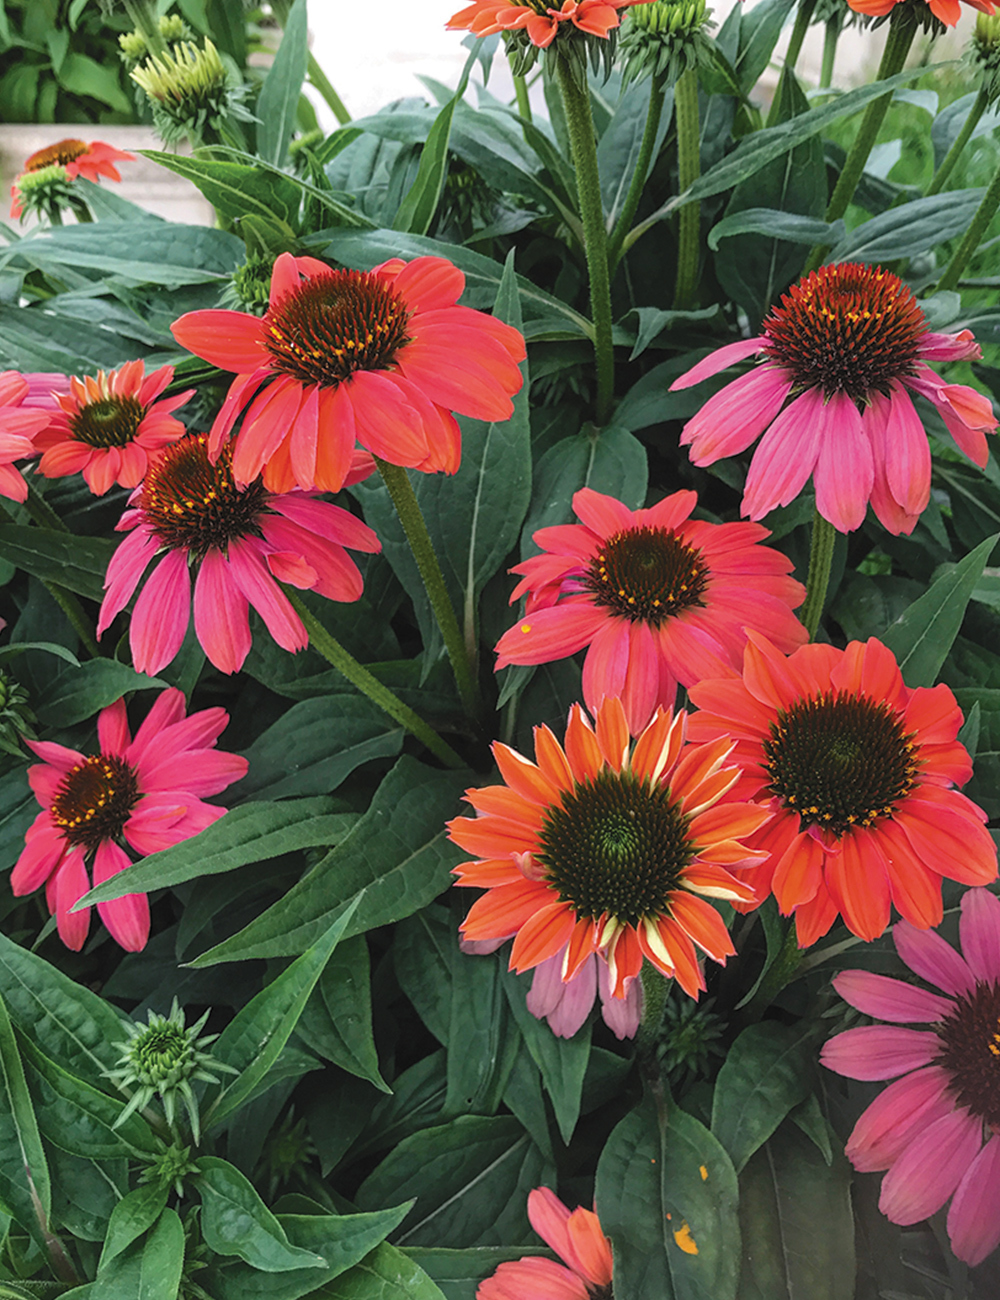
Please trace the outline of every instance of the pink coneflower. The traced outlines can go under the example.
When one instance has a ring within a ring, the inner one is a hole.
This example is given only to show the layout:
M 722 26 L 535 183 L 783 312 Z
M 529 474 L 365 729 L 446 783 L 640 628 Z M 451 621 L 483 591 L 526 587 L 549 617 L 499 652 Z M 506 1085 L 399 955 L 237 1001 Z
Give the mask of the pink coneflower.
M 460 929 L 469 940 L 490 940 L 515 935 L 509 965 L 520 972 L 557 957 L 563 982 L 571 981 L 593 953 L 607 961 L 612 996 L 625 998 L 627 981 L 639 975 L 644 958 L 695 998 L 705 985 L 696 949 L 723 963 L 735 951 L 724 923 L 708 897 L 753 902 L 753 891 L 729 871 L 761 862 L 763 857 L 740 842 L 770 818 L 767 808 L 725 799 L 741 773 L 727 762 L 731 739 L 702 746 L 685 745 L 686 715 L 659 711 L 632 745 L 621 701 L 609 696 L 596 711 L 596 729 L 577 704 L 571 707 L 564 748 L 546 726 L 535 728 L 536 763 L 497 742 L 492 749 L 505 784 L 465 792 L 478 815 L 448 822 L 450 839 L 478 858 L 453 868 L 459 885 L 487 890 L 473 904 Z
M 762 335 L 722 347 L 672 383 L 671 389 L 687 388 L 747 357 L 762 353 L 765 362 L 719 391 L 684 427 L 680 444 L 689 445 L 692 462 L 701 467 L 743 451 L 764 434 L 752 458 L 744 490 L 742 513 L 755 520 L 792 501 L 813 476 L 818 512 L 843 533 L 860 527 L 869 501 L 884 527 L 893 534 L 911 533 L 930 496 L 931 460 L 927 438 L 908 389 L 932 401 L 960 449 L 982 468 L 989 458 L 985 433 L 998 427 L 989 399 L 969 387 L 945 382 L 923 362 L 975 359 L 982 353 L 968 329 L 953 335 L 930 332 L 914 296 L 896 275 L 877 267 L 850 263 L 822 267 L 792 287 L 764 321 Z
M 544 552 L 513 568 L 523 576 L 511 599 L 527 594 L 525 617 L 503 635 L 497 645 L 497 670 L 509 664 L 536 664 L 562 658 L 589 646 L 583 668 L 583 698 L 592 713 L 605 696 L 620 696 L 633 734 L 645 726 L 657 707 L 673 708 L 678 686 L 739 670 L 748 628 L 764 632 L 781 648 L 790 652 L 809 638 L 791 610 L 804 600 L 805 588 L 789 576 L 792 564 L 782 553 L 759 544 L 770 534 L 760 525 L 737 523 L 718 525 L 689 519 L 698 501 L 694 491 L 676 492 L 649 509 L 631 511 L 620 501 L 585 487 L 573 496 L 573 508 L 582 524 L 542 528 L 532 538 Z
M 738 797 L 767 799 L 774 816 L 750 842 L 768 856 L 746 876 L 761 900 L 772 890 L 783 914 L 795 913 L 799 946 L 808 946 L 828 931 L 839 912 L 852 932 L 869 942 L 885 931 L 893 903 L 904 918 L 922 929 L 938 924 L 942 918 L 941 878 L 984 885 L 997 876 L 997 853 L 983 811 L 953 787 L 967 782 L 973 769 L 967 751 L 956 738 L 964 718 L 948 686 L 910 689 L 905 685 L 892 652 L 875 639 L 849 643 L 845 650 L 822 644 L 806 645 L 787 658 L 760 636 L 751 633 L 741 678 L 698 682 L 689 692 L 699 711 L 690 716 L 689 735 L 700 742 L 735 740 L 733 758 L 745 770 Z
M 232 462 L 236 482 L 243 486 L 263 475 L 264 486 L 278 493 L 297 487 L 338 492 L 347 479 L 356 442 L 385 461 L 430 472 L 455 473 L 461 460 L 460 432 L 452 411 L 486 421 L 506 420 L 513 412 L 511 397 L 523 384 L 518 364 L 526 355 L 521 333 L 484 313 L 456 305 L 466 283 L 463 273 L 443 258 L 392 259 L 369 272 L 334 270 L 316 259 L 285 254 L 277 258 L 272 274 L 269 309 L 264 317 L 227 310 L 199 311 L 182 316 L 171 328 L 178 343 L 220 368 L 238 373 L 211 430 L 209 449 L 214 460 L 240 414 L 245 411 Z
M 80 472 L 95 495 L 104 495 L 116 481 L 122 487 L 134 488 L 142 481 L 152 457 L 185 434 L 185 426 L 171 414 L 194 394 L 194 388 L 162 400 L 157 400 L 173 379 L 174 367 L 165 366 L 147 376 L 143 360 L 133 360 L 114 372 L 99 371 L 96 378 L 69 378 L 69 393 L 56 395 L 57 408 L 47 426 L 35 438 L 35 448 L 42 452 L 38 471 L 48 477 L 60 477 Z
M 472 4 L 453 15 L 446 25 L 449 30 L 468 30 L 476 37 L 517 30 L 524 30 L 532 44 L 540 48 L 548 48 L 559 32 L 561 24 L 566 23 L 580 32 L 604 38 L 621 23 L 618 11 L 637 3 L 648 3 L 648 0 L 565 0 L 559 5 L 549 5 L 546 0 L 473 0 Z
M 70 137 L 33 153 L 26 161 L 21 175 L 41 170 L 52 165 L 58 165 L 63 167 L 69 180 L 75 179 L 78 175 L 96 183 L 102 176 L 117 182 L 121 182 L 121 176 L 114 163 L 125 161 L 135 161 L 137 156 L 102 142 L 87 143 Z M 11 217 L 18 218 L 22 212 L 17 185 L 17 177 L 12 188 L 12 200 Z
M 0 495 L 21 502 L 27 498 L 28 488 L 25 479 L 13 464 L 36 454 L 34 439 L 40 430 L 48 423 L 49 415 L 45 410 L 24 405 L 30 393 L 29 382 L 17 371 L 5 371 L 0 374 Z
M 493 1275 L 478 1285 L 475 1300 L 612 1300 L 613 1261 L 611 1244 L 602 1231 L 596 1214 L 581 1207 L 571 1212 L 548 1187 L 531 1190 L 528 1197 L 528 1215 L 532 1228 L 566 1263 L 562 1264 L 543 1256 L 527 1256 L 517 1261 L 500 1263 Z
M 892 931 L 897 951 L 908 968 L 940 992 L 865 971 L 844 971 L 832 981 L 842 997 L 861 1012 L 891 1023 L 851 1029 L 827 1041 L 820 1058 L 829 1069 L 856 1080 L 896 1080 L 862 1113 L 845 1150 L 859 1172 L 888 1170 L 881 1186 L 880 1209 L 893 1222 L 907 1226 L 933 1215 L 952 1196 L 946 1227 L 956 1256 L 973 1267 L 1000 1245 L 1000 901 L 986 889 L 973 888 L 962 897 L 960 923 L 961 955 L 933 931 L 920 931 L 901 920 Z
M 12 892 L 19 897 L 45 885 L 49 911 L 56 917 L 59 935 L 67 946 L 78 951 L 87 937 L 91 909 L 71 910 L 90 887 L 89 868 L 97 885 L 133 863 L 122 841 L 138 856 L 149 855 L 197 834 L 224 814 L 226 809 L 203 802 L 203 797 L 217 794 L 247 773 L 247 759 L 215 750 L 214 745 L 230 718 L 222 708 L 211 708 L 185 717 L 185 698 L 179 689 L 162 691 L 132 740 L 124 699 L 101 711 L 98 718 L 99 753 L 87 755 L 52 742 L 25 741 L 43 763 L 28 769 L 30 785 L 43 809 L 27 833 L 26 844 L 11 875 Z M 145 894 L 132 894 L 98 905 L 99 914 L 114 939 L 129 952 L 144 948 L 149 932 L 149 906 Z
M 151 467 L 117 528 L 131 532 L 111 559 L 98 626 L 99 637 L 131 597 L 150 562 L 160 558 L 136 601 L 129 632 L 135 669 L 154 675 L 177 655 L 187 630 L 191 608 L 191 568 L 197 570 L 193 600 L 195 631 L 210 661 L 224 673 L 238 671 L 250 650 L 249 605 L 256 609 L 279 645 L 293 653 L 309 644 L 305 628 L 278 583 L 283 582 L 340 601 L 355 601 L 362 595 L 362 577 L 344 547 L 375 553 L 381 546 L 373 531 L 347 511 L 300 492 L 273 494 L 258 479 L 243 488 L 236 485 L 231 470 L 232 446 L 225 447 L 214 465 L 209 461 L 206 434 L 190 434 L 170 446 Z

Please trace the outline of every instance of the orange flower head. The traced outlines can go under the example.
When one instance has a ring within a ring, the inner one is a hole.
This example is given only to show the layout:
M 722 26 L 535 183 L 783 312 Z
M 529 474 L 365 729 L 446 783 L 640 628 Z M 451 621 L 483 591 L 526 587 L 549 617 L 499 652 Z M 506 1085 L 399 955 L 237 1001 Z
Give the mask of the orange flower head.
M 40 170 L 53 165 L 59 165 L 65 168 L 66 175 L 69 181 L 81 176 L 96 183 L 103 176 L 116 182 L 121 182 L 121 176 L 114 164 L 123 161 L 135 161 L 137 156 L 99 141 L 88 144 L 81 140 L 69 138 L 45 147 L 29 156 L 25 163 L 22 175 Z M 11 217 L 18 218 L 21 214 L 17 183 L 18 176 L 12 188 L 12 200 Z
M 209 453 L 216 459 L 241 413 L 244 419 L 234 442 L 233 473 L 241 486 L 261 476 L 268 491 L 285 492 L 293 489 L 339 491 L 352 468 L 356 443 L 385 461 L 429 472 L 455 473 L 461 457 L 460 431 L 453 412 L 488 421 L 508 419 L 513 410 L 511 398 L 523 385 L 518 363 L 526 356 L 521 333 L 484 313 L 456 304 L 466 284 L 462 272 L 443 258 L 393 259 L 368 272 L 334 269 L 316 259 L 284 253 L 274 262 L 268 310 L 264 316 L 219 309 L 185 314 L 171 327 L 177 341 L 197 355 L 237 376 L 211 430 Z
M 959 0 L 927 0 L 927 8 L 932 16 L 946 26 L 955 27 L 962 13 Z M 856 12 L 872 17 L 881 17 L 891 13 L 897 3 L 906 3 L 906 0 L 848 0 L 849 7 Z M 991 16 L 996 11 L 992 0 L 965 0 L 972 8 Z
M 516 1261 L 503 1262 L 477 1289 L 476 1300 L 580 1300 L 612 1300 L 613 1259 L 611 1243 L 603 1233 L 597 1214 L 580 1206 L 572 1211 L 546 1186 L 530 1191 L 528 1198 L 528 1216 L 532 1227 L 564 1263 L 540 1256 L 526 1256 Z
M 850 643 L 845 650 L 818 644 L 805 645 L 787 658 L 763 637 L 751 631 L 741 678 L 698 682 L 688 693 L 699 711 L 690 718 L 690 735 L 705 743 L 736 737 L 735 755 L 745 774 L 736 789 L 743 798 L 769 797 L 773 817 L 750 842 L 768 855 L 747 876 L 762 900 L 772 890 L 783 914 L 795 913 L 799 945 L 806 947 L 827 932 L 839 913 L 851 931 L 868 942 L 878 937 L 889 923 L 892 904 L 913 925 L 926 930 L 942 921 L 941 878 L 982 886 L 997 878 L 997 851 L 985 826 L 986 814 L 953 787 L 967 782 L 972 770 L 969 755 L 956 738 L 963 716 L 949 687 L 907 689 L 892 652 L 877 640 Z
M 455 868 L 459 885 L 485 888 L 461 927 L 467 940 L 514 938 L 510 967 L 523 972 L 561 953 L 563 981 L 569 982 L 592 953 L 607 959 L 613 996 L 624 997 L 626 982 L 639 974 L 644 956 L 694 998 L 705 986 L 696 948 L 722 964 L 735 951 L 721 917 L 707 897 L 754 904 L 754 892 L 730 871 L 759 864 L 764 856 L 740 842 L 770 819 L 766 807 L 730 798 L 741 769 L 727 761 L 734 744 L 728 737 L 701 745 L 685 744 L 686 714 L 660 710 L 632 744 L 624 709 L 618 697 L 608 697 L 597 707 L 595 727 L 578 704 L 571 709 L 563 747 L 546 726 L 535 728 L 535 763 L 499 742 L 492 748 L 506 785 L 466 791 L 478 817 L 452 819 L 448 830 L 454 842 L 479 857 Z
M 471 4 L 454 15 L 446 25 L 449 30 L 468 30 L 477 37 L 523 30 L 532 45 L 544 49 L 554 41 L 562 25 L 568 23 L 571 29 L 606 39 L 610 31 L 619 26 L 619 10 L 649 0 L 564 0 L 561 5 L 549 5 L 546 0 L 474 0 Z

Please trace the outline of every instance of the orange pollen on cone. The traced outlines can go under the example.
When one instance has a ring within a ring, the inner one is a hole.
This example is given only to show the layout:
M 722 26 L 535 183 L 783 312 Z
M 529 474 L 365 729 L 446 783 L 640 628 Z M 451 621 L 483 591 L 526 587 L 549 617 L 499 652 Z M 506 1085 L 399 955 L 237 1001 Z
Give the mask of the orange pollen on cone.
M 933 1064 L 943 1067 L 950 1075 L 949 1088 L 958 1102 L 995 1132 L 1000 1132 L 1000 984 L 978 982 L 973 990 L 957 997 L 954 1011 L 933 1027 L 941 1045 Z
M 927 320 L 909 288 L 894 274 L 879 267 L 848 263 L 822 267 L 791 288 L 764 321 L 765 353 L 794 376 L 797 388 L 821 388 L 827 397 L 843 392 L 861 405 L 874 390 L 889 395 L 891 383 L 914 373 Z
M 75 440 L 100 449 L 125 446 L 134 440 L 147 409 L 133 396 L 114 396 L 84 405 L 68 417 L 71 437 Z
M 209 460 L 206 434 L 188 434 L 168 448 L 146 474 L 138 503 L 149 526 L 168 549 L 186 549 L 199 559 L 210 549 L 225 550 L 230 542 L 248 535 L 261 536 L 257 518 L 266 511 L 269 494 L 259 479 L 243 488 L 237 486 L 232 474 L 232 444 L 225 446 L 214 466 Z
M 263 341 L 276 369 L 305 384 L 334 388 L 356 372 L 390 369 L 399 350 L 410 340 L 407 332 L 410 314 L 401 296 L 377 273 L 346 270 L 331 271 L 311 277 L 268 309 L 263 319 Z
M 33 153 L 24 164 L 24 172 L 34 172 L 54 164 L 65 165 L 88 153 L 91 147 L 83 141 L 73 139 L 65 139 Z
M 582 585 L 594 595 L 595 602 L 632 621 L 644 621 L 656 626 L 690 608 L 705 605 L 710 573 L 702 552 L 688 543 L 674 530 L 645 526 L 623 531 L 606 539 L 591 560 Z
M 98 754 L 87 757 L 67 772 L 56 793 L 50 812 L 53 821 L 71 844 L 80 845 L 90 851 L 96 849 L 101 841 L 118 838 L 140 794 L 136 770 L 120 757 Z

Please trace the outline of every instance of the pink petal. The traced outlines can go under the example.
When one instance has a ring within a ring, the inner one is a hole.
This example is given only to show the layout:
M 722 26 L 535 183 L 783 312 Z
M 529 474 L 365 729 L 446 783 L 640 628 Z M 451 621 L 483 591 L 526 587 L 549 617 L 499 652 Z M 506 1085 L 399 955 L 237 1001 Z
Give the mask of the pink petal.
M 225 673 L 233 673 L 241 668 L 251 648 L 251 636 L 248 614 L 248 601 L 230 574 L 228 561 L 218 549 L 210 549 L 203 558 L 194 588 L 194 618 L 196 634 L 211 663 Z
M 685 389 L 761 351 L 766 339 L 759 336 L 746 340 L 742 340 L 726 345 L 716 350 L 683 374 L 670 385 L 670 391 Z
M 868 1015 L 893 1023 L 930 1023 L 942 1020 L 955 1011 L 955 1003 L 951 1000 L 896 979 L 861 970 L 840 972 L 832 981 L 839 995 L 852 1006 Z
M 241 592 L 262 617 L 275 641 L 284 649 L 294 652 L 306 648 L 308 638 L 302 622 L 267 570 L 260 553 L 244 538 L 230 544 L 228 558 L 231 576 Z
M 160 733 L 182 720 L 185 716 L 186 702 L 183 694 L 178 688 L 170 688 L 159 694 L 139 728 L 126 756 L 131 763 L 142 766 L 148 752 L 156 753 L 160 744 Z
M 755 520 L 762 518 L 778 505 L 787 505 L 799 494 L 815 468 L 826 427 L 823 393 L 816 389 L 809 389 L 794 400 L 778 416 L 764 435 L 753 456 L 746 481 L 741 513 Z
M 962 953 L 972 973 L 977 980 L 987 984 L 1000 983 L 1000 900 L 986 888 L 970 888 L 963 895 L 961 902 L 960 932 Z
M 973 1161 L 981 1146 L 982 1123 L 963 1110 L 955 1110 L 921 1130 L 888 1172 L 883 1181 L 878 1208 L 895 1224 L 907 1225 L 919 1222 L 937 1211 L 953 1192 Z
M 167 553 L 151 573 L 136 602 L 130 632 L 130 641 L 134 665 L 137 671 L 155 675 L 175 658 L 183 642 L 190 618 L 190 582 L 187 551 L 175 550 Z
M 108 755 L 123 755 L 131 742 L 125 700 L 121 699 L 100 712 L 98 719 L 98 735 L 101 753 Z
M 951 1075 L 940 1067 L 932 1066 L 914 1072 L 889 1084 L 860 1117 L 846 1144 L 845 1152 L 858 1172 L 871 1172 L 888 1169 L 896 1161 L 919 1131 L 955 1109 L 948 1087 Z
M 916 929 L 908 921 L 900 921 L 893 928 L 893 939 L 899 956 L 913 972 L 947 993 L 957 996 L 971 993 L 975 987 L 975 977 L 965 960 L 936 931 Z
M 960 1180 L 948 1213 L 947 1228 L 953 1250 L 957 1257 L 973 1267 L 985 1260 L 1000 1243 L 1000 1137 L 994 1134 L 968 1167 Z
M 886 472 L 887 484 L 895 500 L 910 514 L 921 514 L 928 504 L 931 484 L 931 455 L 926 433 L 910 397 L 902 386 L 895 384 L 890 398 L 885 430 Z
M 149 936 L 150 920 L 148 899 L 145 894 L 129 894 L 114 900 L 97 905 L 100 917 L 116 942 L 127 951 L 137 952 L 144 948 Z M 93 866 L 94 884 L 100 884 L 122 870 L 132 865 L 131 860 L 121 847 L 110 841 L 105 840 L 100 843 L 95 854 Z
M 852 399 L 843 393 L 837 393 L 819 409 L 819 452 L 814 471 L 817 511 L 841 532 L 854 531 L 863 522 L 872 488 L 874 474 L 871 444 L 863 432 L 860 412 Z
M 620 1041 L 635 1037 L 641 1022 L 643 1004 L 642 981 L 636 978 L 624 980 L 625 998 L 617 998 L 613 996 L 607 962 L 598 957 L 598 988 L 604 1022 Z
M 574 1036 L 585 1022 L 594 1004 L 597 988 L 596 958 L 588 958 L 572 979 L 564 983 L 562 976 L 563 954 L 559 953 L 536 966 L 531 988 L 526 999 L 528 1010 L 538 1019 L 546 1019 L 551 1030 L 558 1037 L 569 1038 Z
M 792 379 L 778 367 L 766 364 L 733 381 L 712 397 L 684 427 L 681 434 L 680 446 L 690 446 L 690 459 L 696 466 L 706 466 L 722 458 L 738 454 L 747 448 L 771 423 L 779 413 L 792 387 Z
M 940 1048 L 940 1040 L 936 1033 L 878 1025 L 850 1029 L 828 1040 L 823 1049 L 823 1063 L 830 1069 L 847 1077 L 862 1080 L 880 1080 L 894 1078 L 932 1063 Z
M 86 939 L 89 928 L 90 907 L 76 913 L 72 909 L 82 896 L 89 891 L 90 883 L 84 862 L 84 854 L 82 848 L 74 848 L 66 855 L 54 875 L 50 878 L 47 889 L 47 898 L 51 912 L 56 917 L 58 932 L 65 945 L 72 950 L 79 951 Z

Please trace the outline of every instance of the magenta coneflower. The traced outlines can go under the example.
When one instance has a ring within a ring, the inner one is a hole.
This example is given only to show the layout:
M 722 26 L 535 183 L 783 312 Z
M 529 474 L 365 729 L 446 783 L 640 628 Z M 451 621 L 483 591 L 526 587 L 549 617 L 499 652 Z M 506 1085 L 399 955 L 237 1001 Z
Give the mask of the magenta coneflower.
M 48 425 L 35 437 L 35 446 L 42 454 L 38 469 L 46 477 L 60 477 L 80 472 L 95 495 L 104 495 L 114 483 L 130 489 L 140 484 L 149 464 L 161 449 L 185 435 L 185 426 L 171 414 L 194 394 L 194 388 L 158 401 L 174 377 L 174 367 L 165 366 L 146 376 L 144 361 L 136 359 L 111 372 L 99 371 L 96 377 L 69 378 L 69 394 L 55 394 L 57 408 Z
M 525 358 L 524 339 L 517 330 L 481 312 L 456 304 L 465 287 L 464 273 L 443 258 L 421 257 L 407 264 L 397 257 L 367 272 L 334 269 L 316 259 L 283 254 L 276 260 L 271 279 L 270 304 L 265 317 L 219 309 L 184 314 L 171 328 L 180 345 L 237 376 L 211 430 L 209 449 L 214 460 L 241 412 L 245 412 L 231 463 L 237 484 L 246 485 L 263 475 L 264 486 L 277 493 L 299 488 L 338 492 L 348 477 L 356 441 L 386 462 L 432 472 L 455 473 L 460 463 L 461 439 L 453 412 L 488 421 L 506 420 L 513 412 L 511 397 L 523 385 L 518 363 Z
M 960 925 L 961 955 L 933 931 L 920 931 L 901 920 L 892 932 L 899 956 L 916 976 L 935 986 L 936 991 L 866 971 L 845 971 L 833 980 L 839 994 L 856 1009 L 890 1023 L 852 1029 L 834 1037 L 824 1046 L 821 1059 L 828 1068 L 856 1080 L 896 1080 L 864 1111 L 847 1142 L 846 1153 L 860 1172 L 888 1170 L 882 1184 L 879 1209 L 893 1222 L 907 1226 L 933 1215 L 952 1197 L 946 1225 L 955 1255 L 972 1266 L 982 1262 L 1000 1243 L 1000 900 L 984 888 L 973 888 L 962 896 Z
M 565 1263 L 560 1263 L 543 1256 L 526 1256 L 517 1261 L 505 1262 L 477 1287 L 476 1300 L 610 1300 L 612 1293 L 613 1261 L 611 1244 L 602 1231 L 597 1214 L 580 1207 L 571 1212 L 548 1187 L 531 1190 L 528 1197 L 528 1215 L 532 1228 Z
M 742 503 L 742 514 L 757 520 L 794 499 L 812 475 L 818 512 L 843 533 L 860 527 L 869 503 L 889 533 L 910 533 L 930 499 L 931 459 L 926 435 L 908 390 L 931 400 L 960 449 L 982 468 L 989 457 L 985 433 L 998 424 L 989 400 L 969 387 L 946 383 L 925 362 L 979 358 L 982 352 L 968 329 L 953 335 L 928 332 L 924 315 L 911 292 L 896 275 L 877 267 L 848 263 L 822 267 L 791 288 L 765 320 L 762 335 L 722 347 L 674 381 L 672 389 L 687 388 L 741 360 L 762 353 L 765 362 L 721 390 L 685 425 L 681 438 L 696 465 L 705 466 L 743 451 L 764 433 L 751 461 Z
M 214 465 L 209 460 L 206 434 L 190 434 L 169 447 L 151 467 L 117 528 L 131 532 L 112 557 L 105 583 L 106 595 L 99 616 L 98 635 L 102 634 L 131 597 L 150 562 L 159 560 L 136 601 L 130 628 L 133 662 L 138 671 L 156 674 L 177 655 L 187 630 L 191 611 L 191 570 L 196 569 L 193 600 L 195 631 L 210 661 L 224 673 L 238 671 L 250 650 L 249 605 L 258 611 L 278 645 L 293 652 L 309 644 L 305 628 L 278 583 L 283 582 L 343 602 L 358 600 L 363 590 L 362 576 L 344 547 L 370 552 L 381 550 L 374 532 L 346 510 L 301 492 L 271 494 L 258 478 L 245 487 L 236 486 L 231 469 L 232 447 L 225 447 Z
M 202 802 L 247 774 L 246 758 L 214 750 L 216 740 L 230 719 L 222 708 L 211 708 L 185 717 L 185 698 L 180 690 L 168 689 L 159 696 L 135 736 L 131 737 L 124 699 L 104 709 L 98 716 L 99 753 L 87 755 L 52 742 L 25 741 L 43 762 L 28 769 L 29 783 L 43 809 L 27 833 L 25 846 L 13 870 L 11 882 L 14 895 L 25 895 L 45 884 L 49 910 L 56 918 L 60 937 L 70 949 L 80 950 L 88 934 L 90 909 L 70 910 L 89 889 L 88 866 L 97 885 L 133 863 L 122 842 L 138 856 L 149 855 L 197 834 L 224 814 L 224 808 Z M 132 894 L 98 905 L 99 914 L 115 940 L 130 952 L 144 948 L 149 932 L 149 906 L 145 894 Z
M 673 708 L 679 682 L 686 687 L 702 679 L 739 671 L 748 628 L 763 632 L 789 653 L 809 638 L 792 611 L 805 597 L 805 588 L 789 576 L 792 564 L 782 553 L 759 544 L 770 534 L 760 525 L 736 523 L 718 525 L 689 519 L 698 501 L 694 491 L 675 492 L 651 508 L 632 511 L 615 498 L 584 488 L 573 496 L 573 509 L 582 523 L 544 528 L 533 535 L 543 552 L 512 569 L 524 576 L 510 599 L 527 594 L 525 615 L 497 643 L 497 670 L 509 664 L 538 664 L 565 657 L 589 646 L 583 668 L 583 698 L 592 713 L 606 696 L 620 696 L 633 734 L 646 725 L 657 707 Z

